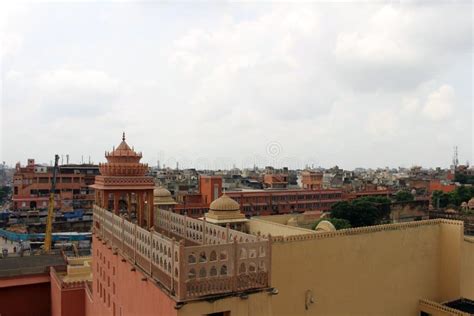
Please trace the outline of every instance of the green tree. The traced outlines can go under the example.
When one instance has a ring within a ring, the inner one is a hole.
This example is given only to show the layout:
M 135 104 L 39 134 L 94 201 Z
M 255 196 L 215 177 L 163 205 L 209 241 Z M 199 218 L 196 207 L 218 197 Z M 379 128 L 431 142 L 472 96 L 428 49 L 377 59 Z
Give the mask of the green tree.
M 456 172 L 454 181 L 463 184 L 470 184 L 474 185 L 474 176 L 467 175 L 461 174 Z
M 3 203 L 8 197 L 11 191 L 11 187 L 7 186 L 2 186 L 4 187 L 0 187 L 0 203 Z
M 434 207 L 438 207 L 438 201 L 440 208 L 445 208 L 449 206 L 452 207 L 459 207 L 462 202 L 466 202 L 470 200 L 470 199 L 474 197 L 474 187 L 460 186 L 455 189 L 454 191 L 447 193 L 440 191 L 434 191 L 432 195 L 432 203 Z
M 357 199 L 351 202 L 341 202 L 334 204 L 331 210 L 331 217 L 333 218 L 344 219 L 348 221 L 352 227 L 368 226 L 373 225 L 379 224 L 387 216 L 387 212 L 385 207 L 381 207 L 376 203 L 370 201 L 366 199 L 360 198 L 362 199 Z
M 395 200 L 398 202 L 407 202 L 412 201 L 414 200 L 414 196 L 409 192 L 405 191 L 398 191 L 395 196 Z
M 432 205 L 436 208 L 444 208 L 448 205 L 449 201 L 448 197 L 444 192 L 440 191 L 434 191 L 432 194 Z

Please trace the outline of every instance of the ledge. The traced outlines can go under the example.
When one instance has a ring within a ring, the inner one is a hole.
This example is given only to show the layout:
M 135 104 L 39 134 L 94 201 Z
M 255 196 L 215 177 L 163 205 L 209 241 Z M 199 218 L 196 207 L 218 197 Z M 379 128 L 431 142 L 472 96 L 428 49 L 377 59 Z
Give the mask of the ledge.
M 443 219 L 432 219 L 434 220 L 413 221 L 415 222 L 399 223 L 378 225 L 354 228 L 344 229 L 332 232 L 323 232 L 314 234 L 296 235 L 284 237 L 282 236 L 272 236 L 272 242 L 285 242 L 300 241 L 318 239 L 330 238 L 342 236 L 350 236 L 384 231 L 399 230 L 415 228 L 423 226 L 429 226 L 443 224 L 448 224 L 452 225 L 463 226 L 463 222 L 459 221 Z

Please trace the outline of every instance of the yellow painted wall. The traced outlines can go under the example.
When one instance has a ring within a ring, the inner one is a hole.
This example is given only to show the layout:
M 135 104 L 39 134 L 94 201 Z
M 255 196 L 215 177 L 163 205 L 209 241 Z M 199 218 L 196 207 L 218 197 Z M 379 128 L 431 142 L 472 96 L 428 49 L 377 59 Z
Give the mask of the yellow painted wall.
M 345 230 L 334 233 L 322 233 L 319 238 L 296 236 L 275 241 L 272 248 L 272 285 L 280 291 L 273 302 L 273 315 L 418 315 L 419 299 L 424 298 L 436 301 L 459 294 L 460 247 L 462 232 L 462 224 L 450 224 L 435 220 L 421 223 L 386 225 L 378 227 Z M 315 301 L 306 311 L 305 307 L 305 297 L 308 290 L 312 291 Z M 441 260 L 442 254 L 452 257 Z M 442 247 L 453 247 L 449 251 Z M 450 274 L 454 278 L 449 280 Z
M 448 301 L 457 299 L 460 297 L 461 255 L 464 229 L 462 222 L 454 222 L 457 224 L 441 224 L 440 236 L 439 240 L 440 244 L 441 257 L 440 255 L 439 280 L 439 297 L 438 301 Z
M 462 258 L 461 267 L 461 296 L 469 299 L 474 300 L 474 237 L 465 237 L 463 244 Z
M 249 294 L 247 299 L 242 299 L 239 297 L 229 297 L 217 300 L 212 302 L 204 301 L 190 302 L 186 304 L 180 309 L 178 311 L 178 316 L 196 316 L 207 315 L 211 313 L 231 311 L 230 316 L 269 316 L 274 315 L 272 312 L 272 303 L 279 297 L 270 295 L 266 292 L 258 292 L 260 293 Z
M 256 234 L 259 232 L 265 235 L 271 234 L 273 236 L 286 236 L 297 235 L 316 234 L 316 232 L 307 229 L 285 225 L 273 222 L 268 222 L 264 220 L 260 219 L 253 219 L 252 219 L 245 223 L 247 231 L 251 234 Z

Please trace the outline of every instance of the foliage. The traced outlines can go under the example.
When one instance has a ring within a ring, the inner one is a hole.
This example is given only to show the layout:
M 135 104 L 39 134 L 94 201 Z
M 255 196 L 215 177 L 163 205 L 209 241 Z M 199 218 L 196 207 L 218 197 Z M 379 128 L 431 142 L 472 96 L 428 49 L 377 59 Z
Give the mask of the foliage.
M 438 207 L 438 200 L 439 202 L 439 208 L 445 208 L 449 206 L 458 207 L 460 206 L 462 202 L 466 202 L 470 200 L 470 199 L 474 197 L 474 187 L 460 186 L 455 189 L 454 191 L 447 193 L 440 191 L 434 191 L 432 195 L 432 203 L 434 207 Z
M 3 203 L 8 197 L 11 192 L 11 187 L 7 186 L 2 186 L 4 187 L 0 187 L 0 203 Z
M 317 226 L 320 222 L 325 220 L 331 222 L 337 230 L 342 229 L 350 228 L 352 227 L 349 221 L 345 219 L 335 218 L 323 218 L 319 220 L 313 225 L 312 229 L 315 230 Z
M 414 196 L 409 192 L 405 191 L 398 191 L 395 196 L 395 200 L 398 202 L 407 202 L 412 201 L 414 200 Z
M 336 203 L 331 207 L 331 217 L 335 218 L 348 220 L 351 226 L 354 227 L 367 226 L 379 224 L 390 215 L 390 200 L 383 197 L 363 197 L 350 202 L 345 201 Z
M 459 173 L 456 172 L 455 175 L 454 181 L 463 184 L 470 184 L 474 185 L 474 176 L 467 175 Z

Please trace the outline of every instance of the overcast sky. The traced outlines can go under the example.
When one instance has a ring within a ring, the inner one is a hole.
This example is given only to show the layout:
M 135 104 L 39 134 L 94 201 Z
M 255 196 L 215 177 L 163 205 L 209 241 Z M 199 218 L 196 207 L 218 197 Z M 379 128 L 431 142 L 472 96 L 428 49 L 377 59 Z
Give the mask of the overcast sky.
M 345 168 L 423 165 L 427 167 L 450 166 L 454 145 L 459 146 L 460 161 L 473 160 L 473 9 L 471 1 L 437 1 L 417 2 L 409 1 L 337 3 L 320 2 L 296 4 L 263 2 L 239 3 L 209 2 L 189 3 L 127 2 L 21 3 L 11 1 L 0 4 L 1 108 L 1 159 L 9 164 L 35 157 L 38 162 L 50 163 L 55 153 L 69 155 L 72 162 L 88 161 L 104 162 L 104 151 L 120 144 L 122 131 L 126 132 L 128 144 L 143 152 L 145 162 L 155 165 L 157 160 L 174 167 L 178 160 L 181 167 L 216 168 L 273 164 L 279 166 L 302 167 L 306 164 L 328 167 L 338 165 Z

